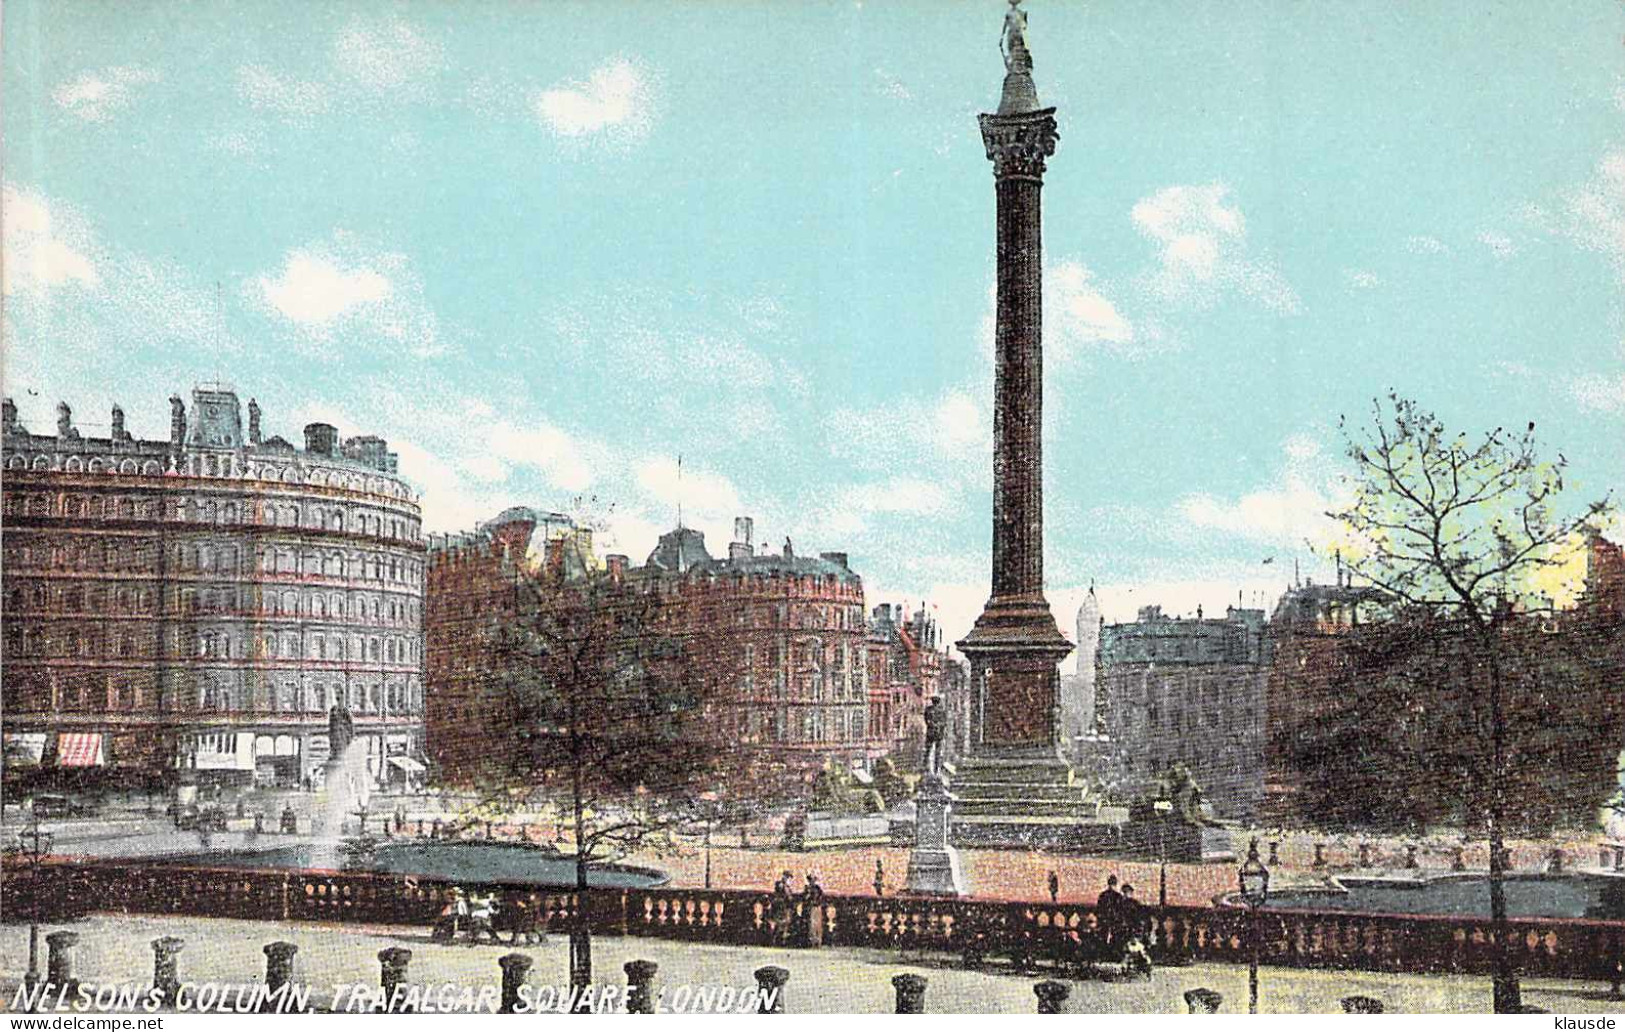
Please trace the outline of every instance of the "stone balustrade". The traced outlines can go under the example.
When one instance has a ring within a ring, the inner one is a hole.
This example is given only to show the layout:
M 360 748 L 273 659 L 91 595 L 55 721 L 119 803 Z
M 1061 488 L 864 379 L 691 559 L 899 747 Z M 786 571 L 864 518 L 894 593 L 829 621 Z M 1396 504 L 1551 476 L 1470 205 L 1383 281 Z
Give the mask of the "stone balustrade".
M 35 873 L 7 858 L 8 898 L 46 900 L 45 921 L 59 921 L 95 911 L 152 914 L 188 914 L 288 922 L 313 921 L 430 926 L 451 898 L 453 883 L 426 878 L 366 872 L 316 872 L 209 868 L 129 861 L 48 861 Z M 1063 970 L 1089 965 L 1102 956 L 1099 919 L 1090 905 L 1065 903 L 829 896 L 822 900 L 824 945 L 953 953 L 970 962 L 1011 961 L 1021 966 L 1047 965 Z M 763 891 L 663 888 L 591 890 L 586 903 L 576 891 L 468 883 L 461 887 L 524 900 L 546 928 L 563 929 L 584 910 L 595 933 L 756 946 L 796 946 L 808 916 L 800 899 L 785 906 Z M 1258 915 L 1262 963 L 1278 966 L 1386 971 L 1487 973 L 1495 954 L 1488 918 L 1266 910 Z M 1527 975 L 1613 981 L 1625 956 L 1625 923 L 1558 918 L 1513 920 L 1515 962 Z M 1153 917 L 1155 948 L 1165 955 L 1212 962 L 1247 963 L 1249 913 L 1237 908 L 1171 906 Z

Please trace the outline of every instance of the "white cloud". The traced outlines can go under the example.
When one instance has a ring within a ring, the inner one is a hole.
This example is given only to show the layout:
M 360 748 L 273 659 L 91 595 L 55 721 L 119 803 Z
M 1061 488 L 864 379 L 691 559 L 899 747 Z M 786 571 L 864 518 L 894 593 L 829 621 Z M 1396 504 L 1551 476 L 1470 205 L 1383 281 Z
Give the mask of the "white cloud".
M 1613 150 L 1604 156 L 1591 180 L 1564 197 L 1560 228 L 1564 234 L 1584 248 L 1601 254 L 1611 261 L 1625 282 L 1625 148 Z
M 437 42 L 426 37 L 402 20 L 392 20 L 385 24 L 368 25 L 357 19 L 341 32 L 334 43 L 333 61 L 340 73 L 370 91 L 397 95 L 424 90 L 424 81 L 445 66 L 444 48 Z
M 1421 254 L 1440 254 L 1449 253 L 1450 249 L 1445 243 L 1435 237 L 1426 235 L 1414 235 L 1407 238 L 1405 242 L 1406 249 L 1412 253 Z
M 1576 401 L 1585 409 L 1611 413 L 1625 411 L 1625 375 L 1607 376 L 1601 374 L 1575 378 L 1571 383 L 1571 391 Z
M 1216 531 L 1261 543 L 1287 548 L 1301 547 L 1306 543 L 1318 547 L 1339 537 L 1338 529 L 1326 513 L 1339 507 L 1342 490 L 1333 481 L 1322 458 L 1323 449 L 1319 439 L 1309 434 L 1296 434 L 1284 441 L 1282 467 L 1269 484 L 1235 498 L 1221 498 L 1209 493 L 1191 493 L 1176 503 L 1176 515 L 1186 526 L 1205 531 Z
M 908 101 L 913 99 L 912 93 L 898 77 L 886 69 L 877 67 L 874 72 L 877 82 L 877 88 L 882 95 L 897 101 Z
M 1517 247 L 1509 237 L 1502 233 L 1494 231 L 1486 231 L 1478 234 L 1476 240 L 1483 245 L 1498 259 L 1504 259 L 1517 254 Z
M 633 61 L 622 58 L 612 60 L 594 70 L 585 81 L 556 86 L 535 95 L 532 106 L 543 125 L 558 136 L 576 138 L 600 135 L 622 141 L 634 141 L 646 136 L 652 126 L 656 102 L 650 74 Z
M 402 475 L 421 491 L 424 530 L 438 533 L 455 533 L 469 530 L 501 511 L 503 501 L 470 485 L 459 467 L 441 457 L 439 448 L 425 448 L 412 440 L 391 438 L 389 447 L 399 455 Z
M 582 455 L 580 446 L 566 433 L 553 426 L 538 422 L 519 428 L 506 423 L 498 423 L 482 433 L 494 455 L 516 465 L 531 466 L 543 472 L 552 484 L 567 492 L 582 492 L 594 482 L 592 468 Z
M 464 465 L 470 477 L 484 483 L 498 483 L 506 480 L 510 473 L 509 467 L 494 455 L 477 455 L 470 458 Z
M 95 71 L 88 71 L 71 81 L 58 86 L 52 93 L 52 100 L 62 109 L 83 120 L 96 123 L 106 123 L 117 112 L 130 104 L 138 88 L 160 81 L 161 77 L 156 71 L 138 66 L 114 66 Z
M 894 476 L 889 479 L 823 490 L 819 494 L 828 499 L 828 503 L 810 514 L 805 521 L 820 539 L 845 541 L 865 534 L 870 528 L 870 516 L 879 515 L 888 523 L 900 517 L 940 517 L 955 508 L 962 494 L 951 485 L 912 476 Z
M 1280 313 L 1297 311 L 1299 298 L 1272 263 L 1247 257 L 1245 217 L 1230 198 L 1228 186 L 1217 183 L 1199 186 L 1181 185 L 1164 188 L 1134 204 L 1130 215 L 1141 234 L 1159 246 L 1159 266 L 1143 283 L 1149 293 L 1163 302 L 1208 307 L 1226 293 L 1238 292 Z
M 296 251 L 289 254 L 280 275 L 274 279 L 262 278 L 260 282 L 267 299 L 276 310 L 291 321 L 309 326 L 324 327 L 343 314 L 365 304 L 381 302 L 391 295 L 389 280 L 371 268 L 343 269 L 327 257 Z
M 1244 495 L 1234 500 L 1220 500 L 1209 494 L 1191 494 L 1180 501 L 1178 509 L 1181 517 L 1195 527 L 1216 530 L 1259 541 L 1297 546 L 1320 536 L 1325 513 L 1331 506 L 1330 499 L 1317 488 L 1297 479 L 1289 479 L 1286 483 Z
M 332 104 L 332 94 L 327 86 L 319 82 L 299 80 L 283 77 L 261 66 L 242 66 L 237 69 L 236 92 L 254 108 L 295 120 L 307 120 L 328 110 Z
M 332 239 L 289 251 L 277 273 L 256 277 L 246 285 L 250 300 L 286 320 L 307 340 L 326 344 L 338 332 L 391 349 L 404 350 L 423 358 L 445 351 L 436 316 L 422 299 L 422 286 L 405 256 L 397 253 L 366 254 L 349 234 L 340 231 Z
M 251 161 L 264 157 L 267 151 L 265 132 L 258 126 L 243 128 L 225 129 L 211 136 L 209 140 L 210 146 L 219 151 L 235 158 Z
M 1380 278 L 1374 273 L 1367 270 L 1355 269 L 1346 269 L 1343 274 L 1345 282 L 1351 289 L 1367 290 L 1375 288 L 1381 284 Z
M 1064 360 L 1081 350 L 1097 347 L 1120 352 L 1127 352 L 1136 341 L 1135 328 L 1098 289 L 1092 271 L 1076 260 L 1065 260 L 1052 267 L 1046 276 L 1047 297 L 1046 302 L 1047 344 L 1054 344 L 1057 358 Z
M 989 418 L 980 405 L 966 391 L 954 389 L 944 393 L 930 411 L 931 436 L 940 451 L 946 454 L 958 453 L 964 450 L 991 450 L 991 424 Z
M 991 415 L 968 391 L 955 388 L 929 399 L 911 395 L 868 409 L 837 408 L 826 417 L 825 430 L 831 455 L 862 471 L 889 473 L 900 469 L 958 486 L 987 470 L 992 447 Z
M 745 512 L 737 489 L 726 476 L 694 467 L 691 463 L 680 467 L 677 458 L 661 456 L 646 459 L 637 466 L 636 483 L 651 500 L 665 510 L 674 512 L 681 506 L 684 512 L 700 519 L 723 520 Z
M 65 220 L 54 218 L 51 204 L 43 196 L 6 185 L 0 198 L 0 220 L 3 224 L 3 253 L 0 257 L 0 291 L 7 295 L 25 291 L 41 295 L 68 284 L 93 289 L 101 283 L 95 264 L 85 252 L 94 249 L 94 242 L 81 220 L 71 217 Z

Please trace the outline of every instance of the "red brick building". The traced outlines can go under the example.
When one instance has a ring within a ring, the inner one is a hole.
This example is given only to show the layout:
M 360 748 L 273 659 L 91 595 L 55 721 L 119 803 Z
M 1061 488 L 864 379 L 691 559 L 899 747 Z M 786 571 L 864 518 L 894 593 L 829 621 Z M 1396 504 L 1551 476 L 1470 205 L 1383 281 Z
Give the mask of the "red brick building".
M 1580 606 L 1594 616 L 1613 621 L 1625 620 L 1625 546 L 1611 542 L 1597 532 L 1592 532 L 1587 539 L 1587 571 L 1585 591 Z
M 712 558 L 699 531 L 681 526 L 663 535 L 643 566 L 632 567 L 625 556 L 606 556 L 603 575 L 654 597 L 658 633 L 689 642 L 689 654 L 706 656 L 714 676 L 726 680 L 708 699 L 705 726 L 714 729 L 719 747 L 758 747 L 793 765 L 815 767 L 829 756 L 860 762 L 870 755 L 869 692 L 862 581 L 839 552 L 799 557 L 788 540 L 781 549 L 756 551 L 751 520 L 740 518 L 726 559 Z M 497 627 L 517 617 L 516 579 L 525 576 L 574 577 L 597 565 L 588 540 L 564 517 L 541 518 L 529 510 L 513 509 L 468 535 L 431 539 L 426 628 L 428 671 L 427 749 L 442 780 L 453 783 L 470 779 L 482 765 L 500 764 L 515 721 L 504 698 L 492 648 Z
M 904 605 L 881 604 L 872 609 L 868 632 L 869 724 L 872 753 L 877 756 L 899 751 L 922 754 L 924 734 L 924 709 L 932 697 L 945 694 L 944 671 L 949 662 L 941 648 L 941 630 L 922 605 L 906 620 Z
M 1268 627 L 1270 654 L 1266 696 L 1264 737 L 1265 773 L 1263 816 L 1267 819 L 1290 824 L 1303 818 L 1298 801 L 1302 778 L 1298 763 L 1301 732 L 1315 722 L 1334 700 L 1330 698 L 1331 687 L 1349 660 L 1349 647 L 1385 596 L 1375 589 L 1344 583 L 1341 574 L 1337 585 L 1295 585 L 1279 600 Z

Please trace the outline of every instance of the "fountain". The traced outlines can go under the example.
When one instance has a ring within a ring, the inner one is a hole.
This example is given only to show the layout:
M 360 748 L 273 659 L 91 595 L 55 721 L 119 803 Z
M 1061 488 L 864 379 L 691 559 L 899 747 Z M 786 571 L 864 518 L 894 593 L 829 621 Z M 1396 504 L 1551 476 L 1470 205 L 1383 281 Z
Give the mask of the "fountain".
M 355 734 L 351 714 L 341 705 L 334 705 L 329 714 L 329 757 L 324 766 L 324 783 L 317 797 L 312 831 L 316 858 L 334 860 L 338 858 L 340 842 L 344 835 L 346 816 L 364 811 L 371 793 L 371 779 L 365 749 L 353 749 Z

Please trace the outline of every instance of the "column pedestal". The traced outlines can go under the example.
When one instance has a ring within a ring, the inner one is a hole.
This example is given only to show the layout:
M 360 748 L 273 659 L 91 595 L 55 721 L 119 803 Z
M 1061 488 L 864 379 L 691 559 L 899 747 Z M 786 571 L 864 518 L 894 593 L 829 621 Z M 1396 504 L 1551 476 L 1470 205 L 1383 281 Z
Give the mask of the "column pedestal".
M 954 799 L 942 777 L 929 772 L 922 777 L 916 800 L 916 844 L 910 855 L 905 892 L 912 895 L 950 896 L 959 897 L 967 895 L 966 884 L 957 851 L 948 841 L 950 814 Z

